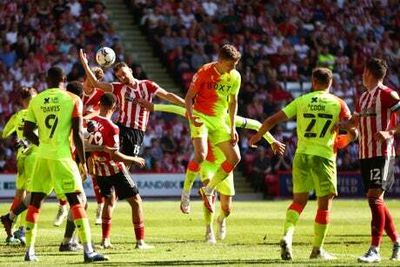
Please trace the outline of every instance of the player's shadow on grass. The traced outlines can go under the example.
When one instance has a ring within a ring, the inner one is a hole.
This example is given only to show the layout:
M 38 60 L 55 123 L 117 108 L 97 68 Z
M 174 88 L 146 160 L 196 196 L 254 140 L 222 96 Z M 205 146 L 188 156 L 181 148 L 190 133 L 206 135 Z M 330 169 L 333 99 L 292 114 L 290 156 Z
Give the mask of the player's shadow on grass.
M 167 240 L 169 241 L 158 240 L 154 242 L 150 243 L 153 245 L 154 244 L 174 244 L 178 243 L 182 244 L 187 243 L 205 243 L 205 241 L 201 239 L 186 239 L 184 240 Z
M 171 260 L 149 261 L 115 262 L 110 261 L 105 264 L 108 266 L 215 266 L 219 265 L 232 266 L 230 265 L 236 266 L 240 265 L 247 266 L 251 266 L 258 265 L 263 266 L 267 265 L 276 266 L 282 266 L 288 264 L 292 266 L 323 266 L 324 261 L 318 260 L 301 259 L 290 262 L 285 261 L 278 259 L 243 259 L 245 260 L 238 259 L 224 260 L 210 259 L 208 260 Z M 350 266 L 345 264 L 344 264 L 339 260 L 335 260 L 330 263 L 337 263 L 332 266 Z
M 342 241 L 344 242 L 338 241 L 333 241 L 325 242 L 325 245 L 348 245 L 363 244 L 366 242 L 362 240 L 358 240 L 360 241 Z M 253 244 L 250 245 L 260 245 L 275 246 L 279 247 L 279 243 L 275 241 L 272 241 L 270 242 L 265 241 L 259 243 Z M 293 245 L 294 247 L 299 246 L 310 246 L 313 244 L 310 242 L 293 242 Z M 245 246 L 250 244 L 236 243 L 234 244 L 230 244 L 233 246 Z
M 242 260 L 238 259 L 228 260 L 221 260 L 211 259 L 209 260 L 169 260 L 151 261 L 141 262 L 143 261 L 123 262 L 108 262 L 107 266 L 120 266 L 126 264 L 136 265 L 141 266 L 196 266 L 202 266 L 206 265 L 210 266 L 223 265 L 253 265 L 272 264 L 276 264 L 282 261 L 277 259 L 276 260 L 272 259 L 254 259 Z
M 370 238 L 370 234 L 333 234 L 332 237 L 358 237 L 356 238 L 363 237 Z

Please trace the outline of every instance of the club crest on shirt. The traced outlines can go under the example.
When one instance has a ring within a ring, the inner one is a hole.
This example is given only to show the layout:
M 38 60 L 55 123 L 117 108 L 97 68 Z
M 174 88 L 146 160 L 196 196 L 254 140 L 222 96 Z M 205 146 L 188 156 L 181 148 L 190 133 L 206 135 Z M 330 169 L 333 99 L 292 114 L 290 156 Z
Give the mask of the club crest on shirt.
M 376 116 L 378 114 L 376 114 L 374 106 L 370 107 L 368 107 L 363 109 L 359 112 L 359 116 L 364 117 L 372 116 Z
M 59 103 L 59 101 L 58 97 L 45 97 L 44 99 L 44 103 L 42 104 L 55 104 Z
M 359 113 L 359 114 L 361 117 L 376 116 L 377 114 L 375 109 L 376 105 L 376 99 L 374 98 L 371 103 L 370 103 L 364 107 L 363 107 Z
M 124 97 L 125 101 L 134 102 L 134 100 L 135 98 L 131 96 L 130 95 L 129 93 L 125 93 Z

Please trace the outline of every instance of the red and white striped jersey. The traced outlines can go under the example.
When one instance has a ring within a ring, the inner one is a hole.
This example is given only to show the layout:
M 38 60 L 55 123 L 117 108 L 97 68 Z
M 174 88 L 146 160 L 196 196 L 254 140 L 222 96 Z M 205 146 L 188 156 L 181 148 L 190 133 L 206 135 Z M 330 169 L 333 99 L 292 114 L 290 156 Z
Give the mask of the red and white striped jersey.
M 358 126 L 359 132 L 359 155 L 360 159 L 372 158 L 380 156 L 395 157 L 394 141 L 393 137 L 384 142 L 378 142 L 374 140 L 374 135 L 378 132 L 387 130 L 395 127 L 396 121 L 396 111 L 400 109 L 400 99 L 397 92 L 388 87 L 383 85 L 379 85 L 373 90 L 364 92 L 361 96 L 356 107 L 356 112 L 359 116 L 359 122 Z
M 95 88 L 92 93 L 92 94 L 89 95 L 83 94 L 82 103 L 83 101 L 83 116 L 85 116 L 95 111 L 99 110 L 99 104 L 101 96 L 104 94 L 104 91 L 103 91 L 99 89 Z
M 149 111 L 141 107 L 136 103 L 135 99 L 141 98 L 151 102 L 153 95 L 155 95 L 160 88 L 157 84 L 151 81 L 147 80 L 135 80 L 135 86 L 136 87 L 132 88 L 127 85 L 120 83 L 113 83 L 113 92 L 116 96 L 119 104 L 119 115 L 118 122 L 127 127 L 144 131 L 145 132 L 149 117 Z
M 119 130 L 118 126 L 114 124 L 111 120 L 104 117 L 98 116 L 94 116 L 91 120 L 96 124 L 95 131 L 90 133 L 88 139 L 88 143 L 95 145 L 99 145 L 111 147 L 119 149 Z M 92 154 L 94 161 L 95 170 L 95 174 L 99 176 L 110 176 L 118 173 L 123 171 L 125 167 L 124 162 L 116 161 L 112 160 L 110 155 L 106 152 L 94 151 Z

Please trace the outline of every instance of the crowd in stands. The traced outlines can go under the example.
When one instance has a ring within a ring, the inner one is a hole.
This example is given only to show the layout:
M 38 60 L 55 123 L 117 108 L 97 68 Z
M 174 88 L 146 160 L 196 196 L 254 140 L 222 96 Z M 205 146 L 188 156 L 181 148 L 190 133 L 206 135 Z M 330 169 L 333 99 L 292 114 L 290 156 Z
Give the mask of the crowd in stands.
M 112 47 L 116 53 L 119 61 L 125 61 L 132 69 L 135 77 L 139 79 L 146 79 L 147 77 L 140 64 L 134 61 L 132 55 L 126 55 L 117 32 L 108 18 L 105 5 L 100 1 L 79 0 L 62 1 L 53 1 L 43 0 L 39 1 L 29 0 L 13 1 L 0 1 L 0 33 L 1 37 L 0 58 L 0 134 L 9 117 L 21 108 L 18 98 L 20 87 L 35 87 L 39 92 L 47 88 L 45 77 L 47 69 L 54 64 L 61 67 L 67 75 L 67 81 L 83 80 L 84 72 L 79 61 L 78 50 L 83 48 L 92 62 L 97 49 L 103 46 Z M 154 126 L 149 131 L 149 137 L 146 136 L 144 154 L 147 161 L 145 170 L 161 172 L 183 172 L 188 157 L 188 153 L 181 159 L 175 155 L 179 151 L 189 151 L 190 139 L 186 141 L 187 129 L 180 121 L 174 118 L 167 124 L 163 122 L 169 116 L 163 116 L 163 120 L 153 116 L 150 124 Z M 16 173 L 16 138 L 0 139 L 0 172 Z M 110 81 L 114 80 L 111 69 L 106 69 L 105 74 L 105 80 Z M 169 126 L 174 138 L 169 138 L 168 131 Z
M 295 97 L 310 90 L 310 73 L 315 66 L 326 66 L 334 71 L 334 81 L 331 91 L 345 100 L 352 110 L 357 98 L 363 90 L 362 81 L 363 64 L 371 56 L 385 58 L 389 64 L 389 71 L 385 83 L 395 89 L 400 89 L 400 7 L 395 0 L 369 1 L 343 1 L 283 0 L 279 1 L 233 0 L 181 0 L 125 0 L 143 31 L 154 46 L 154 53 L 159 56 L 172 75 L 182 86 L 184 95 L 193 75 L 200 66 L 217 58 L 218 47 L 225 42 L 233 43 L 243 55 L 237 67 L 242 76 L 238 114 L 262 121 Z M 125 60 L 134 70 L 137 78 L 143 79 L 147 76 L 130 55 L 125 55 L 120 39 L 109 20 L 104 5 L 100 2 L 84 0 L 57 1 L 7 0 L 0 2 L 0 32 L 2 40 L 0 54 L 0 129 L 18 106 L 15 93 L 20 86 L 32 86 L 42 91 L 45 87 L 45 72 L 50 65 L 57 64 L 66 71 L 69 80 L 82 79 L 83 72 L 78 61 L 78 49 L 83 47 L 92 59 L 97 47 L 110 46 L 115 50 L 120 60 Z M 146 162 L 145 170 L 160 172 L 183 172 L 192 152 L 187 123 L 171 115 L 153 114 L 150 119 L 143 152 Z M 269 149 L 248 149 L 247 141 L 252 132 L 241 131 L 242 170 L 249 176 L 258 177 L 281 170 L 289 170 L 296 142 L 294 122 L 275 128 L 273 133 L 276 138 L 287 143 L 286 157 L 275 158 Z M 0 142 L 0 171 L 13 171 L 15 158 L 13 139 Z M 357 170 L 358 147 L 356 143 L 339 152 L 338 165 L 340 170 Z M 113 80 L 112 74 L 108 70 L 106 80 Z M 255 189 L 259 186 L 258 181 L 254 181 Z
M 185 91 L 189 85 L 192 77 L 201 64 L 216 60 L 219 45 L 226 42 L 234 44 L 242 54 L 242 58 L 237 67 L 242 76 L 242 85 L 239 97 L 239 114 L 262 121 L 295 97 L 311 90 L 310 75 L 313 68 L 317 66 L 329 67 L 334 73 L 334 80 L 331 92 L 344 99 L 352 110 L 363 89 L 362 82 L 363 65 L 369 57 L 374 56 L 386 59 L 389 65 L 389 71 L 385 84 L 397 90 L 400 90 L 400 6 L 397 1 L 330 1 L 296 0 L 268 1 L 218 0 L 150 1 L 133 0 L 127 1 L 143 31 L 154 46 L 155 52 L 163 61 L 177 81 L 181 83 Z M 267 174 L 290 169 L 291 159 L 296 145 L 295 123 L 287 123 L 284 128 L 277 127 L 273 133 L 278 139 L 288 144 L 286 156 L 280 159 L 273 156 L 270 149 L 255 151 L 248 148 L 247 139 L 251 132 L 241 131 L 242 170 L 250 177 L 263 177 Z M 358 170 L 358 145 L 355 143 L 338 153 L 338 166 L 340 170 Z M 259 181 L 253 181 L 255 188 L 259 188 Z
M 50 66 L 57 65 L 63 69 L 67 76 L 68 81 L 82 80 L 84 72 L 79 62 L 78 50 L 83 47 L 92 59 L 94 53 L 100 46 L 111 46 L 117 52 L 121 60 L 130 58 L 124 58 L 122 47 L 119 42 L 120 38 L 112 26 L 105 11 L 105 7 L 100 1 L 74 0 L 67 1 L 31 0 L 22 0 L 18 1 L 6 0 L 0 2 L 0 81 L 0 133 L 8 118 L 21 107 L 18 100 L 20 87 L 33 87 L 40 91 L 47 88 L 45 78 L 46 72 Z M 15 172 L 15 138 L 0 141 L 0 172 Z M 105 79 L 112 80 L 112 74 L 108 71 Z

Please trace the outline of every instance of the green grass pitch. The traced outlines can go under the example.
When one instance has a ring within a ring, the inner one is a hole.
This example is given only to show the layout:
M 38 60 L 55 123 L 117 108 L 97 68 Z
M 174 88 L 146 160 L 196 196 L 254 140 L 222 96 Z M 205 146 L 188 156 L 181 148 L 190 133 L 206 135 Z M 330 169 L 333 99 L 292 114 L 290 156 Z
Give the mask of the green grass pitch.
M 330 227 L 325 246 L 326 250 L 337 256 L 337 260 L 330 262 L 308 260 L 313 236 L 313 223 L 316 207 L 315 201 L 311 201 L 301 216 L 294 237 L 294 261 L 290 263 L 280 260 L 280 250 L 278 245 L 282 232 L 282 226 L 288 201 L 236 201 L 231 215 L 228 221 L 228 232 L 226 240 L 217 242 L 215 246 L 209 245 L 204 242 L 205 229 L 201 204 L 198 200 L 192 202 L 192 211 L 190 215 L 184 215 L 179 211 L 179 201 L 148 201 L 144 199 L 144 205 L 146 232 L 146 241 L 156 247 L 152 250 L 140 251 L 134 249 L 134 237 L 129 206 L 124 202 L 119 202 L 114 214 L 111 237 L 114 248 L 109 250 L 98 250 L 110 256 L 110 262 L 95 264 L 109 266 L 152 266 L 159 265 L 214 266 L 218 265 L 231 266 L 281 266 L 285 265 L 296 266 L 358 266 L 357 257 L 366 251 L 369 245 L 370 213 L 366 200 L 335 200 L 333 209 Z M 47 202 L 41 211 L 36 249 L 40 262 L 32 264 L 36 266 L 62 266 L 82 264 L 83 260 L 82 253 L 59 253 L 58 248 L 63 236 L 64 224 L 59 228 L 51 225 L 57 210 L 57 203 Z M 0 266 L 28 266 L 23 262 L 24 248 L 4 246 L 5 232 L 0 230 Z M 391 242 L 385 235 L 381 250 L 382 261 L 379 266 L 400 266 L 399 262 L 388 261 L 391 254 Z M 89 214 L 94 242 L 99 245 L 101 239 L 101 227 L 93 225 L 93 220 L 96 204 L 92 201 L 89 206 Z M 400 208 L 398 201 L 387 201 L 399 228 Z M 9 207 L 9 203 L 1 202 L 0 213 L 4 214 Z

